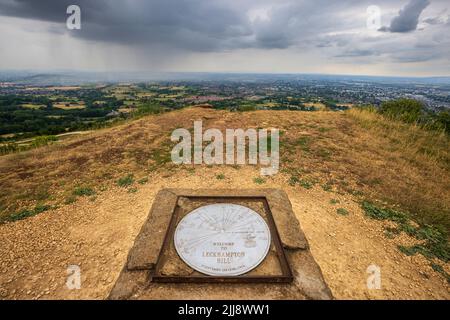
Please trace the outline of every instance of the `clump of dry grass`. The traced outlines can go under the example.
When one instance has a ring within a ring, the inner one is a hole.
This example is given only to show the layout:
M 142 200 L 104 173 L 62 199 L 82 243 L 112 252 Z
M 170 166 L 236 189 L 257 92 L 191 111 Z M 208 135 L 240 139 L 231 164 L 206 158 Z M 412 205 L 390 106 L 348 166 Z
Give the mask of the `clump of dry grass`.
M 353 109 L 346 112 L 348 116 L 355 121 L 365 132 L 355 136 L 358 144 L 365 140 L 365 145 L 375 154 L 379 155 L 368 162 L 368 168 L 367 178 L 377 182 L 373 187 L 374 194 L 392 204 L 397 204 L 409 211 L 412 216 L 422 223 L 429 223 L 437 225 L 444 225 L 448 230 L 450 226 L 450 194 L 449 190 L 450 152 L 450 137 L 442 131 L 427 130 L 419 126 L 404 123 L 387 119 L 380 115 L 366 110 Z M 376 161 L 382 161 L 383 166 L 376 165 Z
M 274 126 L 287 126 L 286 133 L 280 140 L 282 172 L 288 174 L 287 183 L 292 183 L 291 177 L 315 181 L 327 185 L 327 189 L 342 193 L 350 193 L 364 200 L 379 201 L 386 205 L 406 211 L 419 223 L 445 226 L 446 230 L 450 230 L 450 195 L 448 183 L 450 158 L 449 137 L 443 132 L 427 130 L 417 126 L 390 120 L 368 110 L 353 109 L 340 113 L 332 112 L 288 113 L 289 120 L 282 114 L 277 115 L 276 123 L 270 122 Z
M 418 125 L 412 124 L 408 124 L 398 121 L 390 120 L 376 113 L 360 109 L 351 109 L 346 112 L 354 119 L 357 120 L 362 127 L 367 129 L 376 134 L 376 138 L 380 137 L 389 139 L 391 143 L 392 151 L 400 151 L 404 153 L 405 157 L 412 161 L 423 162 L 428 164 L 433 163 L 442 166 L 449 170 L 450 166 L 450 153 L 449 144 L 450 140 L 448 135 L 443 131 L 427 130 Z

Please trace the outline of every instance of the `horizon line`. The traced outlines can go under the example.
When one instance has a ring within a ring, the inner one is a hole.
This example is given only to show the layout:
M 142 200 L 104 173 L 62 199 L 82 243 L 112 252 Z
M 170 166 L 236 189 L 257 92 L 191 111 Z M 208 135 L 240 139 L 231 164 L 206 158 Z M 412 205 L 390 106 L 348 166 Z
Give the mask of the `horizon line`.
M 153 74 L 222 74 L 253 75 L 303 75 L 326 76 L 336 76 L 369 77 L 401 78 L 415 78 L 419 79 L 430 78 L 450 78 L 450 75 L 431 75 L 425 76 L 401 75 L 363 74 L 341 73 L 329 73 L 299 72 L 270 72 L 248 71 L 152 71 L 148 70 L 144 71 L 132 70 L 113 70 L 109 71 L 105 70 L 67 69 L 60 68 L 56 69 L 48 69 L 40 68 L 32 69 L 28 68 L 20 69 L 14 69 L 0 69 L 0 73 L 11 72 L 23 72 L 46 73 L 68 73 L 72 72 L 77 73 L 93 73 L 106 74 L 110 73 Z

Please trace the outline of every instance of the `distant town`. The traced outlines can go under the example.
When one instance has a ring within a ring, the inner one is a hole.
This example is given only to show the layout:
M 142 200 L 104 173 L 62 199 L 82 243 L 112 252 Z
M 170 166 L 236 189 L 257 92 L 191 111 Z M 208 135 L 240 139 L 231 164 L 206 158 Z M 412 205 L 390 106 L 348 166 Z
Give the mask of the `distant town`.
M 415 99 L 423 103 L 430 112 L 438 112 L 450 109 L 450 81 L 446 78 L 441 79 L 427 78 L 422 81 L 417 78 L 390 78 L 338 76 L 294 75 L 192 74 L 171 75 L 172 79 L 145 81 L 139 78 L 135 79 L 129 76 L 113 77 L 114 80 L 89 78 L 84 76 L 49 75 L 41 74 L 37 75 L 3 74 L 0 78 L 0 142 L 16 141 L 42 135 L 59 135 L 71 132 L 93 129 L 128 118 L 150 113 L 157 113 L 192 106 L 239 111 L 246 111 L 271 109 L 278 110 L 311 111 L 327 110 L 338 111 L 358 106 L 372 105 L 376 107 L 385 101 L 401 98 Z

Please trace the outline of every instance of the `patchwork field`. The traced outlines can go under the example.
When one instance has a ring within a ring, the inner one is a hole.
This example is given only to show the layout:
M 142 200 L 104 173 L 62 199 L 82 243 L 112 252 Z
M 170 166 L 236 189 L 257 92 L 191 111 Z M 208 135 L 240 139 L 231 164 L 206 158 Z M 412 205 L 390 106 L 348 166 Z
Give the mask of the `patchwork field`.
M 31 109 L 38 109 L 46 107 L 44 106 L 46 105 L 30 104 L 22 104 L 23 109 L 24 108 Z
M 57 108 L 65 110 L 77 110 L 86 108 L 86 107 L 83 102 L 77 103 L 60 102 L 58 103 L 54 103 L 52 107 Z

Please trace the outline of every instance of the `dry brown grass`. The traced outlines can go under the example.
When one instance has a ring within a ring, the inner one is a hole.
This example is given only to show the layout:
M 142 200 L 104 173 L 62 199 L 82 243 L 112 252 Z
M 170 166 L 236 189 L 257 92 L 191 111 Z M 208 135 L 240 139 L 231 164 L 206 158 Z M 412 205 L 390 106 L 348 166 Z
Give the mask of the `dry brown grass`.
M 388 120 L 377 114 L 366 111 L 352 109 L 348 111 L 348 116 L 360 125 L 357 136 L 357 145 L 365 144 L 369 147 L 364 156 L 355 155 L 357 162 L 365 162 L 361 157 L 366 158 L 368 167 L 365 174 L 368 179 L 377 182 L 371 186 L 371 194 L 385 200 L 392 204 L 397 204 L 406 209 L 420 222 L 445 225 L 448 230 L 450 226 L 450 194 L 449 190 L 450 152 L 450 141 L 448 136 L 443 132 L 425 130 L 421 127 Z M 375 155 L 370 162 L 369 153 Z
M 447 136 L 387 120 L 366 111 L 329 112 L 261 111 L 240 113 L 190 108 L 159 115 L 149 116 L 111 128 L 103 129 L 82 137 L 69 138 L 58 145 L 53 145 L 21 153 L 0 157 L 0 216 L 6 217 L 13 212 L 41 203 L 62 205 L 77 185 L 90 186 L 98 192 L 105 185 L 112 184 L 127 174 L 133 174 L 136 179 L 150 175 L 157 169 L 170 176 L 176 172 L 175 166 L 169 161 L 171 145 L 169 139 L 172 130 L 179 127 L 192 128 L 194 120 L 203 119 L 205 128 L 266 128 L 275 127 L 281 129 L 281 174 L 285 176 L 287 187 L 291 178 L 304 186 L 320 184 L 332 191 L 360 195 L 362 199 L 380 200 L 407 210 L 421 222 L 445 225 L 449 229 L 450 204 L 449 185 L 449 141 Z
M 162 128 L 151 123 L 151 117 L 141 120 L 109 129 L 101 130 L 82 137 L 70 138 L 58 145 L 53 145 L 28 151 L 23 153 L 7 155 L 0 158 L 0 187 L 2 191 L 0 195 L 0 205 L 2 216 L 6 216 L 23 208 L 28 208 L 42 202 L 54 204 L 62 204 L 77 185 L 81 184 L 96 187 L 130 173 L 134 173 L 138 176 L 145 173 L 149 169 L 150 155 L 160 147 L 158 141 Z M 164 120 L 160 124 L 164 126 Z

